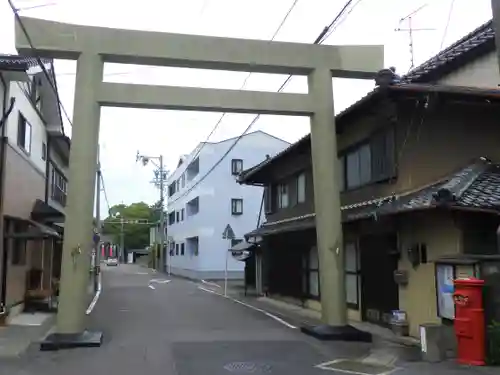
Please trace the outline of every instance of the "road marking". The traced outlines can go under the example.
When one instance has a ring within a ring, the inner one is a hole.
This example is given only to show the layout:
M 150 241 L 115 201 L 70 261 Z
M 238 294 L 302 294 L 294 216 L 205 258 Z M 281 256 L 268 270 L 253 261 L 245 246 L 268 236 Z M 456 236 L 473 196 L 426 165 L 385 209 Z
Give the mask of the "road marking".
M 347 361 L 351 361 L 344 359 L 338 359 L 322 363 L 315 366 L 314 367 L 322 370 L 331 371 L 356 375 L 370 375 L 373 373 L 355 371 L 353 370 L 342 369 L 336 368 L 331 365 L 333 365 Z M 393 368 L 387 371 L 379 372 L 372 375 L 388 375 L 392 373 L 401 369 L 401 368 L 397 367 L 393 367 Z M 364 363 L 361 359 L 360 363 Z M 389 366 L 382 366 L 385 367 L 391 367 Z
M 152 283 L 165 284 L 171 282 L 171 280 L 165 279 L 152 279 L 148 282 Z
M 146 272 L 136 272 L 136 275 L 147 275 L 150 273 Z
M 202 279 L 201 282 L 206 285 L 215 286 L 213 287 L 221 288 L 221 286 L 216 283 L 207 281 Z
M 91 302 L 86 311 L 86 315 L 88 315 L 92 312 L 100 297 L 102 289 L 102 275 L 103 274 L 99 273 L 98 278 L 98 287 L 96 292 Z
M 155 287 L 153 285 L 149 284 L 148 287 L 151 289 L 155 290 Z
M 297 327 L 289 323 L 275 315 L 268 312 L 264 310 L 251 305 L 236 299 L 226 296 L 222 294 L 206 288 L 199 286 L 198 285 L 198 289 L 203 291 L 217 295 L 227 299 L 244 306 L 253 310 L 262 313 L 272 319 L 284 325 L 289 328 L 293 329 L 297 329 Z

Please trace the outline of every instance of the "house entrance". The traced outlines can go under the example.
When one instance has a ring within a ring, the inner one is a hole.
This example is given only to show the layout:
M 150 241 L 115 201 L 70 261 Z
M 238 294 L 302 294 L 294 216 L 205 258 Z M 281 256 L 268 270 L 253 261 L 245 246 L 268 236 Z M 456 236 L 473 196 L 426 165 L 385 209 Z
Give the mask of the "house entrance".
M 397 238 L 396 234 L 386 234 L 382 235 L 370 235 L 361 237 L 359 245 L 360 249 L 361 281 L 361 296 L 362 320 L 385 326 L 389 325 L 393 310 L 399 309 L 399 293 L 398 286 L 394 280 L 394 272 L 397 268 L 398 264 L 398 257 L 395 255 L 397 247 Z

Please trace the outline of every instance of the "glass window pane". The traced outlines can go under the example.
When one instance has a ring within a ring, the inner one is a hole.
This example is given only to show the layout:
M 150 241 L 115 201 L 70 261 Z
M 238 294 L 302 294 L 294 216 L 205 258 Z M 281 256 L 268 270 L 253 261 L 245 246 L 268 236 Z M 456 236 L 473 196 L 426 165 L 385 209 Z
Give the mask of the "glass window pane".
M 345 187 L 345 171 L 344 158 L 342 157 L 338 159 L 338 172 L 339 190 L 340 192 L 344 191 Z
M 309 269 L 313 270 L 317 270 L 319 268 L 319 264 L 317 246 L 316 248 L 315 246 L 311 248 L 309 252 Z
M 297 199 L 298 203 L 306 202 L 305 201 L 305 194 L 306 184 L 305 173 L 304 175 L 303 173 L 299 175 L 297 179 Z
M 360 178 L 359 161 L 359 152 L 354 152 L 347 155 L 347 188 L 354 188 L 360 186 L 361 182 Z
M 364 145 L 359 150 L 359 168 L 360 184 L 365 184 L 371 182 L 371 152 L 370 145 Z
M 357 252 L 357 248 L 355 243 L 346 243 L 344 247 L 345 249 L 345 270 L 349 272 L 356 272 L 358 271 Z
M 288 207 L 289 203 L 288 186 L 286 185 L 282 185 L 282 208 L 284 208 Z
M 318 297 L 319 295 L 319 272 L 315 271 L 311 271 L 309 274 L 309 292 L 311 296 Z
M 358 304 L 358 284 L 359 276 L 355 274 L 346 274 L 345 277 L 346 277 L 345 281 L 346 293 L 346 302 L 352 304 Z

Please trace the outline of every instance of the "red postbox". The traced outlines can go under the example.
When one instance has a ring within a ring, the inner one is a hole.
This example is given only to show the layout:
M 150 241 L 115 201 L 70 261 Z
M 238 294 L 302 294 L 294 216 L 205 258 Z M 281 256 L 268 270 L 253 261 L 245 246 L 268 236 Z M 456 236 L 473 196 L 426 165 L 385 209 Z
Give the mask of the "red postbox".
M 457 361 L 462 364 L 480 366 L 485 365 L 485 323 L 482 292 L 483 292 L 484 281 L 476 278 L 454 279 L 455 291 L 453 296 L 455 305 L 455 319 L 454 326 L 457 339 Z

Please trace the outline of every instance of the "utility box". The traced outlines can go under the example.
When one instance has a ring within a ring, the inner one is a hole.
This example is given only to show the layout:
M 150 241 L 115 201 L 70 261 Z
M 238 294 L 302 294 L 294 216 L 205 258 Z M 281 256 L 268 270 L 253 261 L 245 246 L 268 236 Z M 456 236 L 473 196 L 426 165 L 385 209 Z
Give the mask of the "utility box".
M 421 348 L 422 360 L 426 362 L 434 363 L 442 361 L 445 357 L 445 353 L 441 344 L 442 338 L 442 330 L 443 328 L 441 324 L 424 324 L 420 326 L 420 334 Z

